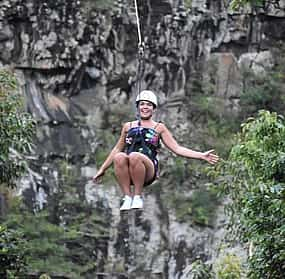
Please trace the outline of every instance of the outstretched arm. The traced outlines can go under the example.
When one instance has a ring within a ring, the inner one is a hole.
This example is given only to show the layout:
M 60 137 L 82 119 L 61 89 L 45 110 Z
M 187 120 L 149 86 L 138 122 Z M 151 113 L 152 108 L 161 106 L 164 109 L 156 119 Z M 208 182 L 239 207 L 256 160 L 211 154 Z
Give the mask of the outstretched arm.
M 173 152 L 178 155 L 181 156 L 188 158 L 201 159 L 206 161 L 211 164 L 214 164 L 218 162 L 219 158 L 218 156 L 214 154 L 214 150 L 210 150 L 205 152 L 200 152 L 192 150 L 183 146 L 179 145 L 172 135 L 171 133 L 164 124 L 161 124 L 161 137 L 163 142 L 166 146 L 168 148 Z
M 94 183 L 98 183 L 105 173 L 105 172 L 111 165 L 113 161 L 115 155 L 120 152 L 124 149 L 126 132 L 127 132 L 127 127 L 128 123 L 125 123 L 122 128 L 120 137 L 118 141 L 109 154 L 102 165 L 99 169 L 97 173 L 93 178 Z

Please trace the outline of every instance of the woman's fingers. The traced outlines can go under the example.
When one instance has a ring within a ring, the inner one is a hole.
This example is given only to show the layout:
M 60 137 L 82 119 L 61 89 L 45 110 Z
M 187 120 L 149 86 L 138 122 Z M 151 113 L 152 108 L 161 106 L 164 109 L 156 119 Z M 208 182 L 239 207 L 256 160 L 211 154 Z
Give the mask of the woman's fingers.
M 211 164 L 214 164 L 218 162 L 219 160 L 219 156 L 213 153 L 214 152 L 216 151 L 212 149 L 212 150 L 207 151 L 206 154 L 207 161 Z
M 98 183 L 99 178 L 98 175 L 95 175 L 92 179 L 92 180 L 94 183 Z
M 104 174 L 103 172 L 98 172 L 92 179 L 93 182 L 97 184 L 97 183 L 101 183 L 102 179 L 102 178 Z

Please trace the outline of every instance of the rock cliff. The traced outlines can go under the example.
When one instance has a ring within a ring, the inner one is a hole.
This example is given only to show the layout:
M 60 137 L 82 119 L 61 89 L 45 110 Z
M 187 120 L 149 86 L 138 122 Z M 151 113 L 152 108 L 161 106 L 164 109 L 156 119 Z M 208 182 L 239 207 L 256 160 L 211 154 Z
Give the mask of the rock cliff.
M 97 210 L 106 220 L 107 238 L 98 239 L 94 248 L 97 268 L 82 278 L 171 278 L 191 278 L 192 263 L 199 258 L 204 262 L 213 263 L 225 234 L 223 208 L 222 203 L 217 203 L 212 219 L 199 226 L 199 217 L 196 221 L 179 218 L 179 197 L 186 196 L 183 203 L 194 201 L 190 198 L 200 189 L 207 189 L 206 180 L 188 166 L 164 151 L 160 156 L 167 167 L 162 166 L 160 180 L 145 192 L 145 211 L 119 215 L 120 192 L 113 179 L 95 187 L 90 181 L 103 157 L 112 146 L 123 122 L 135 118 L 134 100 L 139 79 L 142 87 L 154 90 L 159 98 L 159 110 L 155 118 L 166 123 L 182 143 L 194 149 L 205 149 L 216 145 L 202 128 L 208 125 L 207 113 L 200 106 L 204 96 L 216 117 L 221 119 L 233 117 L 240 112 L 239 99 L 243 86 L 242 70 L 249 69 L 262 75 L 277 62 L 273 51 L 285 38 L 285 1 L 279 1 L 279 7 L 270 5 L 263 10 L 246 9 L 236 12 L 231 11 L 224 1 L 206 1 L 156 0 L 138 1 L 143 36 L 145 45 L 143 74 L 138 76 L 137 29 L 133 1 L 128 0 L 106 1 L 72 0 L 68 1 L 54 0 L 39 1 L 33 0 L 3 0 L 0 4 L 0 67 L 13 69 L 19 79 L 21 92 L 25 97 L 27 109 L 38 122 L 37 135 L 28 175 L 22 179 L 18 190 L 33 211 L 39 211 L 56 202 L 55 196 L 59 189 L 68 183 L 75 189 L 74 197 Z M 79 213 L 67 208 L 54 213 L 59 224 L 64 224 L 70 215 Z

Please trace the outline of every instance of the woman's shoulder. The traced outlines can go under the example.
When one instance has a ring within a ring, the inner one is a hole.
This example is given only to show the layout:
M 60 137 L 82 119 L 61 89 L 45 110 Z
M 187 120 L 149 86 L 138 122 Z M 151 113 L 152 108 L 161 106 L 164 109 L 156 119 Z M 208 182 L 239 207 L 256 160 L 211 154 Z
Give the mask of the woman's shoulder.
M 127 131 L 131 128 L 137 126 L 137 120 L 135 120 L 133 121 L 126 122 L 123 124 L 123 128 L 126 132 Z

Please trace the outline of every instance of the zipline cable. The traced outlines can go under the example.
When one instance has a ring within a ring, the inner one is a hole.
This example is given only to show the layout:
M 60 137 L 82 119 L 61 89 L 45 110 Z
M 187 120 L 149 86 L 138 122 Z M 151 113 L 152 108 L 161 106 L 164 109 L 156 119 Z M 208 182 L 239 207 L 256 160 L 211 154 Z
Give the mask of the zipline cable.
M 140 26 L 140 22 L 138 10 L 137 0 L 134 0 L 135 7 L 135 11 L 137 24 L 138 40 L 138 46 L 140 47 L 142 44 L 142 39 Z
M 144 68 L 144 45 L 142 41 L 141 28 L 140 20 L 139 15 L 138 9 L 137 0 L 134 0 L 135 9 L 136 19 L 137 28 L 138 38 L 138 61 L 139 59 L 138 68 L 138 78 L 137 93 L 137 97 L 138 95 L 140 100 L 141 87 L 141 84 L 142 76 Z M 139 124 L 140 126 L 141 118 L 138 108 L 136 107 L 137 114 L 137 118 L 139 122 Z

